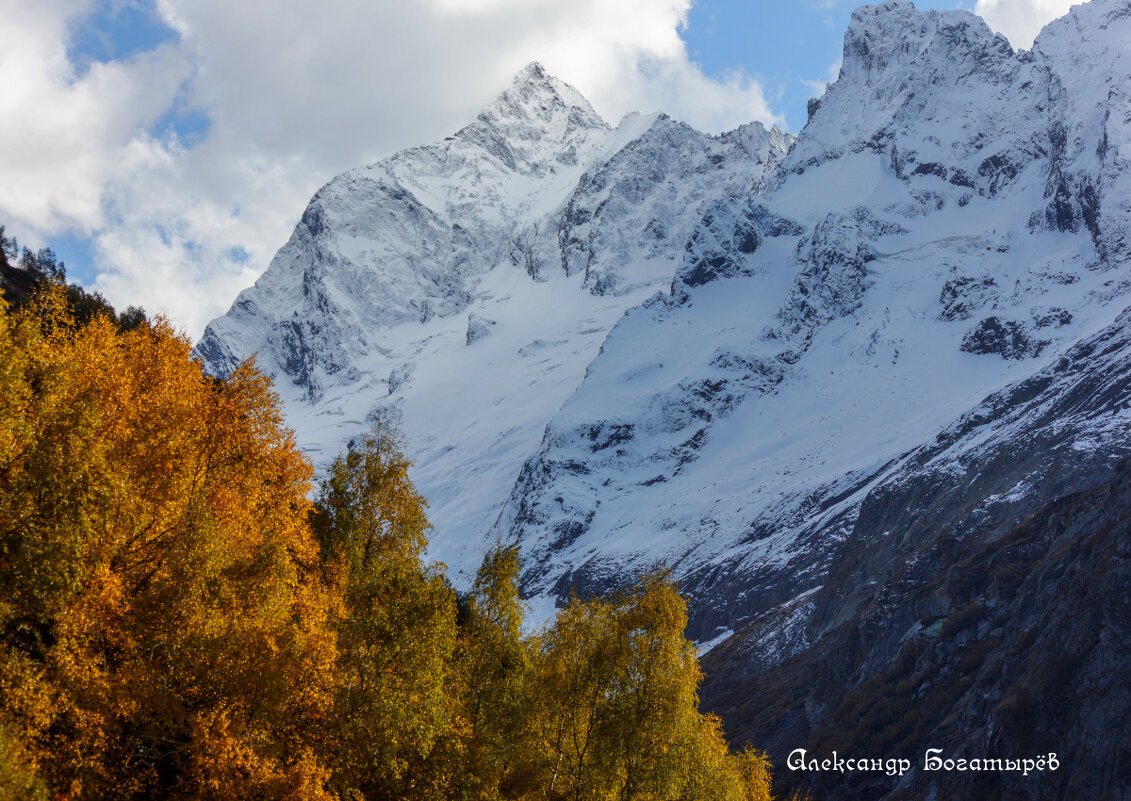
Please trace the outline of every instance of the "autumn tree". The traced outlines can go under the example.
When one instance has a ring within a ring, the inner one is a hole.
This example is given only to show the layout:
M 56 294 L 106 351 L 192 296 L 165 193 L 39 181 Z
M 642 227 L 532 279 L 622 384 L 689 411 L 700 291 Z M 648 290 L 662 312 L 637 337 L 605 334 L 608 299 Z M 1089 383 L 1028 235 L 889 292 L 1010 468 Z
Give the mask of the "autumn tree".
M 335 601 L 320 579 L 318 547 L 306 524 L 311 468 L 295 447 L 266 378 L 246 366 L 224 382 L 211 381 L 189 357 L 189 343 L 161 320 L 124 333 L 105 315 L 78 326 L 61 288 L 52 288 L 14 314 L 0 317 L 0 724 L 23 746 L 23 758 L 59 798 L 318 798 L 325 774 L 315 755 L 316 733 L 310 722 L 327 713 L 332 697 Z
M 0 801 L 47 801 L 47 792 L 38 774 L 32 757 L 21 740 L 5 727 L 0 727 Z
M 465 599 L 466 611 L 461 630 L 458 668 L 461 680 L 462 708 L 467 726 L 463 785 L 466 797 L 478 799 L 521 798 L 536 791 L 537 776 L 533 754 L 536 744 L 531 718 L 532 700 L 532 642 L 522 634 L 523 610 L 518 588 L 518 578 L 521 565 L 517 547 L 497 545 L 486 554 L 470 592 Z
M 768 796 L 769 774 L 758 772 L 758 754 L 731 755 L 716 717 L 698 713 L 698 686 L 701 676 L 693 647 L 684 635 L 687 605 L 666 573 L 647 575 L 628 592 L 611 600 L 573 598 L 539 640 L 536 661 L 536 712 L 547 799 L 618 799 L 625 801 L 660 799 L 756 799 Z
M 312 504 L 313 469 L 296 447 L 268 379 L 247 363 L 222 382 L 208 377 L 190 356 L 189 343 L 161 319 L 127 326 L 105 309 L 79 314 L 63 286 L 52 281 L 14 312 L 0 307 L 0 801 L 169 799 L 547 801 L 767 801 L 769 765 L 759 752 L 730 753 L 717 718 L 698 713 L 698 661 L 684 634 L 687 606 L 668 575 L 654 573 L 614 598 L 574 599 L 537 635 L 524 632 L 517 548 L 490 549 L 469 592 L 459 600 L 438 565 L 424 562 L 429 528 L 424 501 L 409 480 L 410 463 L 390 418 L 383 416 L 331 465 Z
M 314 526 L 326 562 L 345 599 L 345 615 L 338 625 L 339 652 L 333 717 L 330 726 L 335 788 L 344 795 L 357 793 L 366 798 L 441 798 L 451 778 L 458 717 L 452 690 L 456 628 L 455 596 L 437 566 L 425 566 L 422 560 L 428 527 L 424 501 L 408 479 L 409 464 L 389 418 L 379 418 L 371 430 L 332 465 L 318 495 Z

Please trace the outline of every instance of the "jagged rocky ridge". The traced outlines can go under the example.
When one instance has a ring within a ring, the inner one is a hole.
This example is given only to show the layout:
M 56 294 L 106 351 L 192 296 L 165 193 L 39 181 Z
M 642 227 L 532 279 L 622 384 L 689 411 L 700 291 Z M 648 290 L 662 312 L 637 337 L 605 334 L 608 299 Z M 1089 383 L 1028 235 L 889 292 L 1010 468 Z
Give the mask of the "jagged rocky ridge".
M 1129 212 L 1126 158 L 1129 121 L 1110 105 L 1128 86 L 1126 4 L 1100 1 L 1081 7 L 1045 30 L 1030 53 L 1015 53 L 978 18 L 964 12 L 920 12 L 904 2 L 861 8 L 847 31 L 842 75 L 819 103 L 770 190 L 755 198 L 725 200 L 709 208 L 676 269 L 671 292 L 632 310 L 611 332 L 583 382 L 547 428 L 541 448 L 525 465 L 496 530 L 527 548 L 527 592 L 554 596 L 616 584 L 627 565 L 670 564 L 696 598 L 693 633 L 704 642 L 740 626 L 752 616 L 821 585 L 869 490 L 902 466 L 902 458 L 997 388 L 1028 376 L 1079 339 L 1110 323 L 1126 304 Z M 1094 187 L 1095 213 L 1088 191 L 1069 188 L 1064 215 L 1056 211 L 1062 178 L 1075 187 Z M 1076 102 L 1091 95 L 1096 108 Z
M 793 138 L 755 123 L 717 137 L 706 136 L 663 115 L 630 115 L 613 131 L 577 92 L 532 63 L 476 121 L 440 143 L 401 151 L 385 161 L 341 174 L 316 193 L 290 239 L 255 286 L 241 293 L 228 314 L 210 323 L 196 351 L 214 373 L 224 375 L 255 352 L 265 367 L 288 377 L 315 402 L 353 366 L 381 347 L 382 333 L 396 325 L 458 314 L 475 304 L 483 277 L 502 266 L 520 267 L 534 281 L 583 274 L 583 288 L 595 295 L 625 294 L 670 278 L 671 255 L 684 244 L 704 199 L 749 195 L 770 180 Z
M 431 503 L 433 554 L 450 565 L 458 583 L 476 568 L 489 531 L 524 459 L 536 448 L 545 424 L 580 381 L 586 365 L 621 312 L 671 283 L 672 269 L 707 203 L 746 198 L 773 180 L 793 138 L 755 122 L 715 138 L 660 114 L 628 116 L 612 130 L 577 92 L 533 63 L 470 125 L 438 143 L 409 150 L 334 178 L 314 196 L 290 240 L 255 285 L 241 293 L 228 314 L 212 322 L 195 350 L 212 373 L 223 376 L 251 354 L 276 380 L 302 445 L 322 465 L 383 406 L 397 407 L 416 467 L 413 478 Z
M 691 634 L 707 647 L 705 699 L 737 737 L 768 746 L 779 762 L 792 746 L 833 747 L 831 732 L 855 732 L 862 745 L 962 749 L 1063 748 L 1076 767 L 1050 784 L 1005 777 L 999 786 L 925 779 L 852 783 L 851 797 L 1075 797 L 1082 794 L 1126 797 L 1126 737 L 1100 741 L 1112 714 L 1124 714 L 1125 622 L 1116 590 L 1126 579 L 1124 466 L 1131 440 L 1126 381 L 1131 215 L 1131 6 L 1124 0 L 1094 0 L 1045 28 L 1030 51 L 1016 51 L 969 12 L 921 12 L 899 1 L 858 9 L 846 34 L 843 66 L 796 140 L 756 125 L 711 138 L 660 115 L 628 117 L 613 131 L 570 89 L 531 66 L 478 122 L 447 140 L 338 177 L 322 190 L 265 276 L 210 328 L 197 350 L 219 375 L 252 351 L 277 376 L 302 442 L 322 461 L 376 409 L 401 408 L 419 485 L 432 503 L 435 553 L 463 581 L 496 537 L 523 545 L 525 590 L 539 618 L 571 592 L 606 591 L 656 563 L 671 567 L 692 599 Z M 1021 703 L 1049 686 L 1045 668 L 1058 652 L 1070 653 L 1050 707 Z M 923 706 L 923 715 L 861 716 L 879 696 Z

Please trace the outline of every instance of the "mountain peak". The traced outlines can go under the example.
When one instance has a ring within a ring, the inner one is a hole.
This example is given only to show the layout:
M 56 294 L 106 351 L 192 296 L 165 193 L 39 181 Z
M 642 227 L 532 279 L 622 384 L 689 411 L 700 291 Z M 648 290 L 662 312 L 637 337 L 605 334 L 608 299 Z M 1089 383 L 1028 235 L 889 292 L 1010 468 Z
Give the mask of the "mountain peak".
M 1126 34 L 1131 25 L 1131 5 L 1125 0 L 1092 0 L 1074 6 L 1063 16 L 1048 23 L 1035 38 L 1034 49 L 1042 51 L 1046 57 L 1060 60 L 1075 61 L 1081 59 L 1090 60 L 1101 58 L 1108 60 L 1124 61 Z M 1080 48 L 1081 38 L 1088 38 L 1088 47 Z M 1102 57 L 1098 54 L 1110 50 Z
M 1012 49 L 1005 38 L 994 33 L 980 17 L 966 10 L 918 10 L 913 3 L 902 0 L 889 0 L 879 5 L 861 6 L 854 11 L 844 39 L 843 62 L 850 72 L 878 74 L 904 70 L 912 63 L 935 62 L 940 65 L 955 61 L 982 65 L 987 54 L 991 53 L 998 58 L 1012 56 Z
M 512 84 L 547 82 L 546 81 L 552 78 L 541 63 L 537 61 L 531 61 L 516 74 Z
M 548 73 L 541 63 L 534 60 L 521 69 L 515 76 L 509 88 L 499 95 L 479 116 L 479 121 L 495 127 L 517 123 L 532 123 L 545 131 L 554 128 L 563 121 L 571 128 L 604 129 L 608 126 L 583 95 L 573 87 Z
M 798 151 L 792 154 L 787 171 L 812 159 L 858 147 L 884 151 L 897 138 L 916 142 L 915 147 L 924 153 L 932 140 L 921 127 L 923 113 L 930 108 L 988 108 L 978 104 L 985 93 L 998 93 L 1013 80 L 1019 63 L 1006 38 L 993 32 L 981 18 L 964 10 L 918 10 L 910 1 L 890 0 L 881 4 L 856 8 L 845 34 L 840 75 L 813 109 Z M 995 114 L 987 111 L 976 119 L 947 111 L 975 136 L 974 128 L 995 129 Z M 940 152 L 936 160 L 950 157 Z

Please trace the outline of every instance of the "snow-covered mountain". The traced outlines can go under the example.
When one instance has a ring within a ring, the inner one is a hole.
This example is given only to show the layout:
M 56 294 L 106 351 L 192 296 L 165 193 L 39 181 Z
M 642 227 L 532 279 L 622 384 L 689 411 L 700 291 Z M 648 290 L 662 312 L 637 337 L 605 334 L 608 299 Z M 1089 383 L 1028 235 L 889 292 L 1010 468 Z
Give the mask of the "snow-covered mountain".
M 754 122 L 717 137 L 702 134 L 661 114 L 627 116 L 613 130 L 576 91 L 531 63 L 476 120 L 449 138 L 340 175 L 315 194 L 291 238 L 255 285 L 241 293 L 228 313 L 210 324 L 196 350 L 213 374 L 225 375 L 254 353 L 260 368 L 274 375 L 302 447 L 324 466 L 382 407 L 397 407 L 416 468 L 412 478 L 430 502 L 432 555 L 449 564 L 458 584 L 476 569 L 491 528 L 524 460 L 536 450 L 547 422 L 575 389 L 610 328 L 624 311 L 671 283 L 672 270 L 708 202 L 749 197 L 772 181 L 794 138 Z
M 532 64 L 475 122 L 447 139 L 341 175 L 321 189 L 267 272 L 209 327 L 196 352 L 220 376 L 252 354 L 275 376 L 302 445 L 322 464 L 385 406 L 400 410 L 417 483 L 431 504 L 433 552 L 463 584 L 495 538 L 523 545 L 525 591 L 540 618 L 570 592 L 608 591 L 657 563 L 671 567 L 692 600 L 692 635 L 709 647 L 707 696 L 745 736 L 780 747 L 839 724 L 834 704 L 910 647 L 936 648 L 938 631 L 924 625 L 998 596 L 940 589 L 930 582 L 954 573 L 956 554 L 991 552 L 998 539 L 1068 495 L 1116 487 L 1131 453 L 1131 384 L 1124 352 L 1131 293 L 1131 2 L 1093 0 L 1046 27 L 1030 51 L 1017 51 L 968 11 L 920 11 L 904 1 L 860 8 L 846 32 L 841 76 L 812 107 L 798 138 L 754 124 L 715 137 L 660 115 L 631 115 L 610 129 L 578 93 Z M 735 687 L 754 688 L 777 714 L 744 711 Z M 885 645 L 835 669 L 829 666 L 867 635 Z M 777 681 L 798 665 L 817 671 L 824 684 Z M 1100 689 L 1087 703 L 1126 708 Z
M 846 34 L 842 73 L 820 101 L 769 191 L 751 197 L 722 199 L 708 207 L 674 270 L 672 289 L 635 308 L 612 330 L 581 385 L 550 423 L 538 453 L 528 460 L 498 523 L 498 533 L 525 545 L 527 591 L 536 596 L 607 586 L 656 561 L 672 566 L 698 601 L 695 636 L 708 641 L 772 606 L 819 586 L 868 492 L 906 471 L 906 457 L 992 393 L 1056 361 L 1071 344 L 1110 324 L 1128 303 L 1129 139 L 1127 91 L 1131 77 L 1131 29 L 1126 4 L 1096 0 L 1046 28 L 1031 52 L 1015 53 L 978 18 L 966 12 L 920 12 L 904 2 L 861 8 Z

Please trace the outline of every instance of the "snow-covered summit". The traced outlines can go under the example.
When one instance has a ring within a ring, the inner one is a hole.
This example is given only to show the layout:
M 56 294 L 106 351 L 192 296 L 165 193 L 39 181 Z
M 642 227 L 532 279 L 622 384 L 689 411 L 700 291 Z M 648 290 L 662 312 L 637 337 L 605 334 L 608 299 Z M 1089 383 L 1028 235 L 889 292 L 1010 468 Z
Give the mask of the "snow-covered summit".
M 843 67 L 798 138 L 755 123 L 712 137 L 661 114 L 631 115 L 609 128 L 577 92 L 531 64 L 476 120 L 448 138 L 345 173 L 321 189 L 264 276 L 210 327 L 196 350 L 218 375 L 253 353 L 277 381 L 301 443 L 322 465 L 383 406 L 400 410 L 418 485 L 431 504 L 433 555 L 449 563 L 457 583 L 473 570 L 490 538 L 515 539 L 527 555 L 526 590 L 548 603 L 573 589 L 605 587 L 658 560 L 673 566 L 695 600 L 695 632 L 705 638 L 817 586 L 870 491 L 905 474 L 904 458 L 1010 383 L 1023 381 L 1113 321 L 1131 299 L 1128 265 L 1131 222 L 1130 15 L 1125 0 L 1095 0 L 1045 28 L 1031 51 L 1017 51 L 969 12 L 921 11 L 901 1 L 858 9 L 846 34 Z
M 919 199 L 1011 195 L 1030 229 L 1088 230 L 1101 255 L 1125 246 L 1124 237 L 1131 218 L 1121 204 L 1110 204 L 1107 215 L 1098 215 L 1098 196 L 1129 179 L 1119 161 L 1127 151 L 1128 119 L 1115 111 L 1126 107 L 1131 76 L 1127 45 L 1131 32 L 1131 11 L 1126 0 L 1092 0 L 1045 27 L 1031 51 L 1013 51 L 1005 38 L 992 32 L 981 19 L 966 11 L 917 11 L 911 3 L 894 1 L 856 9 L 846 34 L 840 76 L 812 106 L 809 121 L 783 167 L 782 182 L 818 166 L 866 152 L 882 155 L 889 160 L 891 174 L 920 188 Z
M 524 458 L 535 449 L 545 424 L 577 385 L 608 330 L 624 310 L 671 284 L 675 267 L 704 206 L 723 197 L 743 198 L 772 184 L 793 137 L 755 122 L 717 137 L 703 134 L 662 114 L 629 114 L 613 130 L 577 91 L 531 63 L 473 122 L 437 143 L 409 149 L 335 177 L 314 196 L 293 234 L 255 285 L 241 293 L 227 315 L 212 321 L 196 349 L 210 371 L 223 376 L 254 353 L 260 367 L 274 375 L 301 443 L 322 465 L 359 429 L 376 406 L 397 406 L 417 467 L 413 478 L 431 502 L 434 553 L 460 570 L 477 561 L 483 533 L 490 528 Z
M 896 172 L 919 175 L 927 174 L 983 192 L 998 192 L 1010 179 L 1018 161 L 1037 152 L 1031 137 L 1041 135 L 1048 106 L 1040 101 L 1048 80 L 1034 81 L 1033 71 L 1016 56 L 1003 36 L 995 35 L 982 19 L 966 11 L 918 11 L 911 3 L 895 1 L 856 9 L 846 33 L 840 75 L 814 107 L 799 144 L 789 159 L 787 170 L 797 173 L 841 156 L 866 150 L 889 155 Z M 994 157 L 1003 160 L 1002 166 L 995 166 Z
M 580 93 L 571 86 L 548 74 L 538 62 L 532 62 L 516 75 L 511 86 L 478 115 L 477 121 L 458 132 L 455 137 L 472 138 L 485 128 L 502 138 L 505 149 L 516 156 L 516 168 L 536 170 L 544 168 L 543 162 L 552 161 L 564 164 L 571 163 L 575 136 L 584 131 L 605 130 L 609 127 Z
M 1131 299 L 1126 88 L 1131 85 L 1126 3 L 1098 0 L 1045 29 L 1032 52 L 1017 52 L 969 12 L 920 11 L 901 1 L 858 9 L 845 38 L 844 64 L 781 167 L 777 184 L 759 195 L 721 198 L 708 206 L 688 241 L 669 294 L 631 310 L 611 332 L 581 385 L 548 425 L 539 451 L 526 462 L 497 524 L 496 535 L 520 542 L 527 557 L 526 592 L 547 599 L 610 586 L 658 561 L 673 567 L 696 602 L 695 634 L 706 639 L 819 584 L 839 543 L 856 522 L 863 500 L 882 483 L 907 479 L 902 459 L 988 395 L 1028 376 L 1111 322 Z M 1034 467 L 1025 486 L 1039 488 L 1043 467 Z M 964 467 L 976 462 L 977 443 L 967 443 Z

